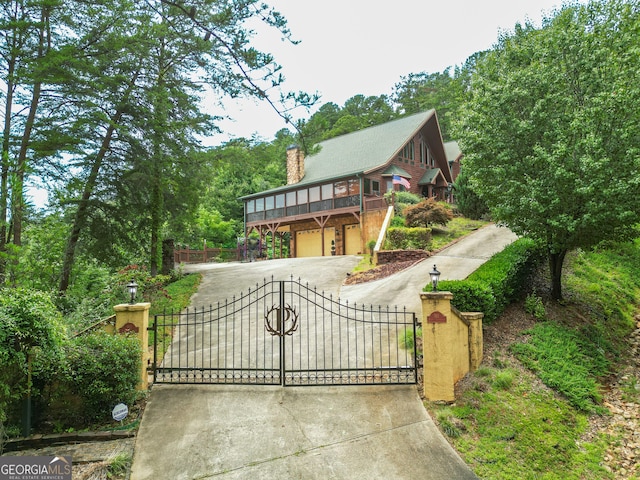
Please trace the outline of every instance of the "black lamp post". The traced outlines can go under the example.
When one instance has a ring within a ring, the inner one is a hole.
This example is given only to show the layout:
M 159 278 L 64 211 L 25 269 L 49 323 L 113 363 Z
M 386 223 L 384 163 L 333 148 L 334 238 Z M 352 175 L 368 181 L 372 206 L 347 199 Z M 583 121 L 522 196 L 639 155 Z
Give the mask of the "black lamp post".
M 433 287 L 432 291 L 437 291 L 437 287 L 440 275 L 440 273 L 437 269 L 435 264 L 434 263 L 433 269 L 430 273 L 431 282 Z
M 134 304 L 135 302 L 135 297 L 137 292 L 138 284 L 132 279 L 127 286 L 128 291 L 130 295 L 130 304 Z

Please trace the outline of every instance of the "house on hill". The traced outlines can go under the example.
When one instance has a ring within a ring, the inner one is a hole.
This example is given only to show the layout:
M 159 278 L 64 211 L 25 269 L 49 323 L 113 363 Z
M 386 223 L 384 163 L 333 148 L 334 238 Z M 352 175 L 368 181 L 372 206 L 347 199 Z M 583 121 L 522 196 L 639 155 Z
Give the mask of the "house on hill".
M 246 235 L 256 230 L 263 241 L 270 234 L 272 238 L 289 236 L 290 256 L 297 257 L 355 254 L 364 252 L 369 241 L 377 239 L 388 209 L 384 196 L 386 192 L 407 190 L 425 197 L 434 197 L 440 200 L 451 201 L 451 187 L 460 169 L 461 152 L 456 142 L 444 144 L 435 110 L 430 110 L 320 142 L 318 152 L 306 158 L 299 147 L 291 146 L 287 151 L 287 185 L 243 197 Z

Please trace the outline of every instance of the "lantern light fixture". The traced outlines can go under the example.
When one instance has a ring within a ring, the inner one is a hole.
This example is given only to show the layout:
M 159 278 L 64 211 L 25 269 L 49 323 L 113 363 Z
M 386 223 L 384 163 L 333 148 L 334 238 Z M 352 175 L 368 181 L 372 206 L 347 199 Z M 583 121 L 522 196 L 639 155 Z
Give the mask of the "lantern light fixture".
M 127 285 L 127 289 L 130 295 L 130 304 L 134 304 L 135 302 L 135 297 L 137 293 L 138 285 L 135 281 L 135 280 L 132 279 Z
M 433 269 L 430 273 L 431 282 L 432 284 L 432 291 L 437 291 L 438 282 L 439 282 L 440 273 L 437 269 L 435 264 L 434 263 Z

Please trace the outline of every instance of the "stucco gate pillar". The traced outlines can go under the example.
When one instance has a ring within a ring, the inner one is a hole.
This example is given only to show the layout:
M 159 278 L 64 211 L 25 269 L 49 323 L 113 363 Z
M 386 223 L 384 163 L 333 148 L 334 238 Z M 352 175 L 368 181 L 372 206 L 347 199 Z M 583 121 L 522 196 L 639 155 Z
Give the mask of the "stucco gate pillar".
M 455 384 L 470 371 L 475 371 L 482 361 L 483 353 L 482 323 L 483 313 L 476 312 L 466 313 L 459 312 L 450 304 L 453 297 L 452 292 L 421 292 L 422 312 L 423 368 L 424 390 L 425 398 L 431 401 L 455 401 Z
M 135 333 L 140 343 L 142 351 L 140 381 L 137 388 L 140 390 L 146 390 L 148 386 L 147 364 L 149 359 L 148 332 L 149 312 L 151 303 L 138 303 L 136 304 L 121 304 L 114 307 L 116 314 L 115 330 L 117 334 L 122 333 Z

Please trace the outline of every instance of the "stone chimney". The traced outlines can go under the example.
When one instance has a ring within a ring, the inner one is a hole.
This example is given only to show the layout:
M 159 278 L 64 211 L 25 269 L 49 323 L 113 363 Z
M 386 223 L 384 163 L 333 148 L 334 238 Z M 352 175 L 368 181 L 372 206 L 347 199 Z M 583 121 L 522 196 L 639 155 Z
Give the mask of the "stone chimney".
M 292 145 L 287 148 L 287 183 L 288 185 L 297 183 L 301 181 L 305 175 L 304 166 L 304 154 L 298 145 Z

